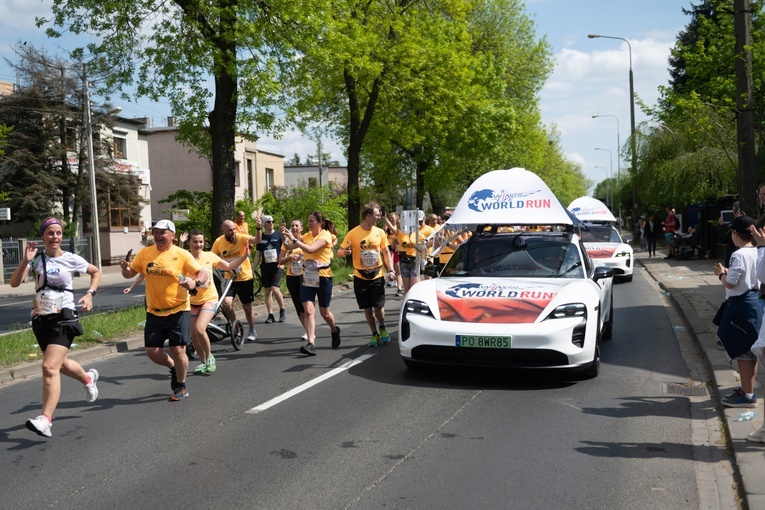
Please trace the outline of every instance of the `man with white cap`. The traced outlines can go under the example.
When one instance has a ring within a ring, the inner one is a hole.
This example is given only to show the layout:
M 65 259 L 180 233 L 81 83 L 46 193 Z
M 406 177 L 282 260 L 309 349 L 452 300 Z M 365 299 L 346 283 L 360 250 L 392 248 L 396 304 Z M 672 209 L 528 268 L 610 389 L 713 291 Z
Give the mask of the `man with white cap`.
M 252 305 L 254 298 L 253 273 L 249 256 L 243 262 L 227 294 L 222 303 L 223 309 L 229 321 L 233 322 L 236 318 L 233 308 L 233 302 L 234 296 L 238 296 L 242 305 L 249 327 L 247 341 L 254 341 L 257 336 L 254 324 Z M 223 234 L 215 240 L 210 251 L 226 261 L 231 261 L 240 257 L 245 253 L 248 244 L 253 245 L 257 238 L 246 234 L 237 233 L 236 224 L 230 220 L 225 220 L 221 227 Z
M 173 244 L 176 230 L 172 220 L 159 220 L 153 228 L 154 245 L 148 246 L 140 251 L 133 261 L 121 260 L 120 265 L 123 277 L 131 279 L 138 274 L 144 274 L 146 284 L 146 322 L 144 330 L 145 352 L 154 363 L 167 367 L 171 373 L 172 401 L 178 401 L 188 397 L 185 381 L 188 368 L 188 359 L 186 355 L 186 346 L 190 340 L 190 308 L 189 293 L 202 286 L 207 282 L 208 274 L 189 252 Z M 169 355 L 162 349 L 167 339 Z
M 283 267 L 279 265 L 279 256 L 283 242 L 281 234 L 274 229 L 274 217 L 265 214 L 262 218 L 262 227 L 260 218 L 256 219 L 256 228 L 257 232 L 255 245 L 257 250 L 262 254 L 261 261 L 260 282 L 264 290 L 264 298 L 268 316 L 264 323 L 270 324 L 276 321 L 273 312 L 273 300 L 275 299 L 279 307 L 279 322 L 283 322 L 287 319 L 283 296 L 280 289 L 280 283 L 284 272 Z

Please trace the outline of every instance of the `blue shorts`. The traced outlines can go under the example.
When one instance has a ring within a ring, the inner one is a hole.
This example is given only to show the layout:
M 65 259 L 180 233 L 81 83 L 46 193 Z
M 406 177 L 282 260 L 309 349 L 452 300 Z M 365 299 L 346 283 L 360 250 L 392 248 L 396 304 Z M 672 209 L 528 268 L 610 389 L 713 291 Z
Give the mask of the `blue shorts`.
M 665 234 L 665 244 L 670 245 L 674 237 L 674 233 L 668 233 L 670 232 L 666 233 Z
M 320 279 L 319 287 L 307 287 L 301 284 L 300 290 L 301 300 L 304 303 L 309 302 L 313 302 L 318 295 L 318 302 L 320 307 L 327 308 L 330 306 L 333 284 L 333 277 L 321 277 Z

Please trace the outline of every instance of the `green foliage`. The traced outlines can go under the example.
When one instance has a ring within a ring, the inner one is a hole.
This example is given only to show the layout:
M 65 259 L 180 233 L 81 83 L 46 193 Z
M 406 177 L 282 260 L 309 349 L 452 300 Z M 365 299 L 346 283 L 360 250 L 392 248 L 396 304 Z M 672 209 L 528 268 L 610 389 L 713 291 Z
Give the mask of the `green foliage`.
M 346 218 L 347 196 L 334 191 L 330 185 L 320 187 L 286 188 L 277 188 L 275 194 L 267 193 L 256 202 L 255 206 L 265 214 L 273 216 L 278 225 L 282 216 L 288 223 L 293 219 L 300 219 L 306 229 L 308 215 L 317 210 L 324 214 L 327 219 L 331 220 L 338 231 L 338 236 L 341 240 L 348 231 L 348 225 Z
M 188 221 L 179 221 L 175 222 L 177 236 L 178 234 L 195 229 L 199 229 L 205 233 L 205 239 L 210 243 L 219 236 L 219 231 L 211 232 L 210 227 L 212 196 L 212 191 L 204 192 L 194 192 L 182 189 L 173 193 L 164 199 L 157 201 L 163 204 L 170 204 L 169 209 L 163 209 L 163 212 L 169 220 L 173 209 L 189 209 Z

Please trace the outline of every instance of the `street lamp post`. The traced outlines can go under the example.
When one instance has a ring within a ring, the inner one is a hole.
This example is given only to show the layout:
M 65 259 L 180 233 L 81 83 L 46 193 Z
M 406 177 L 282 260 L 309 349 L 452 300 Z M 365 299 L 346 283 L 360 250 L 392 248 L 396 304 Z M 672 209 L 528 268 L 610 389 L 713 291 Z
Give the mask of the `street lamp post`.
M 630 103 L 630 111 L 631 133 L 630 139 L 631 159 L 632 190 L 633 204 L 633 223 L 638 215 L 638 208 L 636 192 L 636 186 L 637 166 L 635 122 L 634 97 L 634 87 L 632 61 L 632 52 L 631 45 L 627 39 L 619 37 L 594 34 L 588 34 L 588 38 L 592 39 L 597 38 L 603 38 L 619 40 L 626 42 L 629 50 L 629 71 Z
M 620 137 L 619 120 L 616 115 L 608 114 L 603 115 L 593 115 L 592 118 L 611 117 L 616 120 L 617 130 L 617 185 L 616 189 L 619 226 L 621 229 L 622 221 L 622 212 L 620 196 L 621 191 L 620 178 L 621 171 L 620 164 L 620 152 L 621 148 L 620 143 Z
M 99 224 L 95 172 L 93 141 L 93 121 L 104 116 L 120 112 L 122 108 L 118 107 L 92 118 L 89 86 L 86 73 L 83 71 L 84 107 L 84 120 L 86 125 L 87 137 L 87 152 L 88 156 L 91 208 L 91 220 L 93 231 L 93 263 L 100 271 L 102 267 L 101 260 Z
M 598 169 L 602 169 L 605 170 L 606 180 L 610 179 L 609 178 L 609 169 L 605 167 L 595 165 L 594 168 Z M 608 203 L 610 199 L 609 195 L 610 191 L 610 182 L 609 185 L 609 189 L 606 190 L 606 206 L 610 208 L 608 204 Z
M 611 195 L 611 209 L 613 209 L 614 203 L 614 196 L 612 183 L 613 173 L 613 159 L 611 150 L 603 148 L 595 148 L 595 150 L 605 151 L 609 153 L 610 163 L 610 176 L 611 180 L 609 183 L 609 188 Z

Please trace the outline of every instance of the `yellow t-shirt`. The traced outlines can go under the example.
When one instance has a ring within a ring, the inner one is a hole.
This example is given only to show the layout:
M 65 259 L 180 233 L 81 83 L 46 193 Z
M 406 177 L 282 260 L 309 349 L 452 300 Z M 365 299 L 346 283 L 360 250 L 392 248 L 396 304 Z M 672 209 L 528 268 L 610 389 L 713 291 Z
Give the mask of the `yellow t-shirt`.
M 213 253 L 202 251 L 197 261 L 208 274 L 208 279 L 205 287 L 197 289 L 197 294 L 190 297 L 190 301 L 192 305 L 199 306 L 207 302 L 217 302 L 219 298 L 213 279 L 213 270 L 222 259 Z
M 384 252 L 388 247 L 388 242 L 387 235 L 384 230 L 376 226 L 372 226 L 370 230 L 365 230 L 362 226 L 357 226 L 347 234 L 340 247 L 342 249 L 351 248 L 354 268 L 354 277 L 360 278 L 366 280 L 372 280 L 384 276 L 381 272 L 383 266 L 384 256 Z M 375 275 L 370 278 L 364 276 L 361 271 L 367 271 L 377 268 Z
M 399 246 L 399 253 L 403 252 L 407 255 L 412 257 L 416 257 L 416 249 L 414 244 L 411 240 L 409 235 L 405 234 L 401 229 L 399 229 L 397 235 Z
M 321 229 L 318 235 L 314 237 L 313 233 L 309 231 L 302 235 L 302 242 L 308 245 L 312 244 L 317 240 L 322 239 L 326 241 L 326 244 L 323 248 L 312 253 L 304 252 L 305 258 L 307 260 L 315 260 L 321 265 L 326 265 L 327 267 L 320 268 L 318 273 L 320 277 L 332 277 L 333 275 L 330 265 L 333 257 L 332 244 L 332 235 L 328 230 Z
M 288 276 L 300 276 L 302 273 L 302 261 L 304 257 L 302 257 L 303 253 L 301 248 L 296 248 L 288 250 L 283 243 L 281 248 L 281 252 L 280 259 L 288 255 L 297 254 L 302 256 L 296 260 L 289 259 L 285 264 L 286 274 Z
M 212 245 L 211 252 L 217 255 L 221 258 L 227 261 L 231 261 L 240 257 L 246 252 L 247 244 L 249 243 L 250 235 L 236 234 L 236 238 L 234 243 L 230 243 L 225 236 L 218 237 Z M 249 256 L 241 265 L 234 281 L 245 281 L 253 279 L 252 267 Z M 226 278 L 230 278 L 230 274 L 226 273 Z
M 242 224 L 241 225 L 235 222 L 235 230 L 237 234 L 243 234 L 248 236 L 250 235 L 249 230 L 249 226 L 247 222 L 242 222 Z
M 160 316 L 167 316 L 177 312 L 190 310 L 188 291 L 180 286 L 179 274 L 193 279 L 202 267 L 189 252 L 174 245 L 162 253 L 153 245 L 140 250 L 135 258 L 130 264 L 130 268 L 134 271 L 145 275 L 145 281 L 147 308 L 147 312 Z

